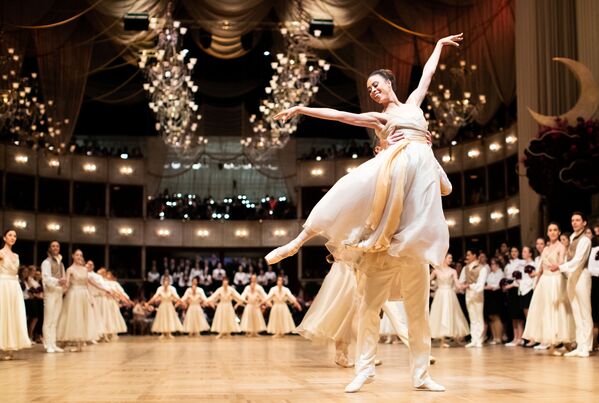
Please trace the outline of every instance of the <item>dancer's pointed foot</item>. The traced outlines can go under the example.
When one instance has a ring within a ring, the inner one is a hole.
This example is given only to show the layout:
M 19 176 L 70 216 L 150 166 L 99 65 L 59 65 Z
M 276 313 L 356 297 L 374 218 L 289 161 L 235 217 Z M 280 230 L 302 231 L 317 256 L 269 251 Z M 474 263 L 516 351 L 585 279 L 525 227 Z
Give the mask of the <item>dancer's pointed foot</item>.
M 339 366 L 345 368 L 350 368 L 354 366 L 354 364 L 349 362 L 349 360 L 347 354 L 343 352 L 338 352 L 337 354 L 336 352 L 335 363 Z
M 430 378 L 427 378 L 420 386 L 416 386 L 415 389 L 418 390 L 424 391 L 439 392 L 443 392 L 447 389 L 441 385 L 437 383 Z
M 266 262 L 270 265 L 275 264 L 288 257 L 295 255 L 299 251 L 301 244 L 294 240 L 285 245 L 277 248 L 268 253 L 265 257 Z
M 361 372 L 346 386 L 345 391 L 347 393 L 353 393 L 357 392 L 361 389 L 364 384 L 368 384 L 374 382 L 374 374 L 370 374 L 367 372 Z

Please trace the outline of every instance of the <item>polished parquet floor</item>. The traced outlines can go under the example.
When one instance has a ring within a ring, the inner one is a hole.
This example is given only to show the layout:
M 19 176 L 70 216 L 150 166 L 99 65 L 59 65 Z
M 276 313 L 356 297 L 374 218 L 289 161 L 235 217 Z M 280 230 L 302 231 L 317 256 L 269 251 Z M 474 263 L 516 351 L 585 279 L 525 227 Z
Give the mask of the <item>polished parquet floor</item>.
M 354 395 L 343 394 L 344 385 L 352 379 L 353 370 L 337 368 L 333 363 L 333 347 L 315 345 L 296 336 L 274 339 L 269 337 L 249 338 L 239 336 L 218 340 L 213 335 L 196 338 L 178 337 L 173 340 L 159 340 L 155 337 L 122 337 L 117 342 L 86 347 L 82 353 L 45 354 L 39 345 L 25 352 L 19 352 L 15 361 L 0 362 L 0 402 L 312 402 L 372 402 L 395 401 L 434 402 L 438 401 L 459 402 L 586 402 L 599 401 L 599 355 L 588 359 L 556 357 L 528 349 L 491 346 L 482 349 L 432 348 L 438 361 L 432 368 L 433 377 L 449 389 L 444 393 L 429 393 L 410 390 L 407 349 L 402 345 L 379 345 L 379 357 L 385 362 L 377 370 L 376 381 Z

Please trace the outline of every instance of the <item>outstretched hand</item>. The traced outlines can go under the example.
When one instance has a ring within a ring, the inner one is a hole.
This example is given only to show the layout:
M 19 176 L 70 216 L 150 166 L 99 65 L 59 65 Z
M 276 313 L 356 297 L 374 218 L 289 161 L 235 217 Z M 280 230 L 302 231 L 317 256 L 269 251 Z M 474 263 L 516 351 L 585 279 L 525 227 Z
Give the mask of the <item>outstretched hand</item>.
M 300 111 L 298 106 L 294 106 L 294 107 L 289 108 L 279 112 L 275 115 L 274 114 L 274 119 L 279 120 L 286 121 L 298 115 Z
M 463 39 L 463 33 L 462 33 L 455 35 L 451 35 L 447 37 L 443 38 L 438 41 L 438 43 L 444 46 L 445 46 L 449 45 L 459 47 L 459 41 L 460 43 Z

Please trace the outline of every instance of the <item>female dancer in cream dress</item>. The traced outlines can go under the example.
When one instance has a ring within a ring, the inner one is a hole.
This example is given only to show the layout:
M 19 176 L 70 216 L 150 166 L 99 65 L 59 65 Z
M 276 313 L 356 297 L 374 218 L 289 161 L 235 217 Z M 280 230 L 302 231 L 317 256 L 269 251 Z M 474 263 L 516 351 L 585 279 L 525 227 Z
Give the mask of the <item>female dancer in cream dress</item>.
M 270 313 L 267 329 L 268 333 L 273 334 L 273 337 L 277 338 L 281 337 L 285 334 L 295 331 L 296 327 L 291 314 L 287 305 L 287 301 L 293 304 L 297 310 L 301 311 L 301 307 L 288 288 L 283 286 L 283 277 L 278 276 L 276 285 L 270 289 L 268 296 L 265 302 L 268 303 L 273 301 L 273 306 Z
M 198 287 L 198 277 L 193 277 L 191 283 L 191 287 L 188 287 L 180 301 L 187 306 L 187 309 L 183 324 L 183 331 L 191 336 L 197 336 L 201 332 L 210 330 L 210 326 L 205 316 L 205 315 L 201 305 L 206 303 L 207 299 L 205 292 L 201 287 Z
M 88 288 L 89 283 L 88 278 L 88 270 L 85 264 L 82 251 L 78 248 L 72 255 L 73 263 L 66 271 L 66 285 L 67 289 L 57 327 L 57 339 L 66 342 L 75 342 L 76 346 L 70 351 L 80 352 L 84 343 L 93 341 L 99 338 L 99 334 L 94 310 L 92 306 L 93 300 Z
M 431 279 L 436 278 L 438 286 L 430 310 L 430 319 L 431 337 L 434 339 L 440 339 L 443 347 L 450 347 L 445 341 L 445 338 L 458 339 L 470 334 L 468 323 L 459 304 L 455 290 L 459 285 L 458 277 L 456 270 L 450 267 L 452 260 L 452 255 L 448 253 L 441 268 L 433 270 Z
M 549 240 L 541 255 L 540 272 L 540 277 L 531 300 L 528 317 L 523 335 L 523 338 L 541 343 L 545 345 L 554 346 L 561 343 L 569 343 L 575 340 L 575 327 L 566 288 L 566 279 L 559 269 L 559 265 L 563 263 L 567 250 L 559 240 L 559 228 L 557 224 L 552 223 L 548 225 L 547 233 Z
M 152 304 L 156 302 L 160 302 L 151 330 L 154 333 L 162 333 L 158 338 L 163 339 L 164 337 L 173 338 L 172 332 L 183 331 L 183 327 L 175 309 L 174 304 L 180 300 L 175 287 L 171 286 L 169 276 L 163 276 L 162 286 L 158 288 L 154 296 L 148 301 L 146 305 Z
M 229 286 L 229 281 L 227 277 L 222 278 L 222 286 L 217 289 L 208 299 L 208 303 L 213 306 L 218 303 L 212 323 L 211 331 L 218 333 L 217 338 L 228 336 L 232 333 L 238 333 L 242 330 L 237 322 L 238 319 L 233 308 L 232 301 L 235 300 L 243 304 L 243 300 L 238 292 L 234 288 Z
M 121 285 L 118 282 L 112 272 L 108 271 L 106 273 L 106 280 L 111 292 L 112 297 L 108 299 L 105 324 L 106 324 L 106 336 L 107 340 L 114 340 L 118 339 L 118 333 L 127 333 L 127 326 L 120 310 L 120 303 L 130 306 L 134 306 L 132 302 Z
M 12 248 L 18 238 L 15 230 L 6 230 L 3 236 L 4 246 L 0 251 L 0 349 L 4 354 L 2 358 L 5 360 L 13 359 L 12 352 L 18 350 L 31 347 L 31 342 L 28 336 L 25 306 L 23 293 L 19 284 L 18 276 L 19 262 L 19 256 L 12 252 Z
M 261 308 L 267 298 L 267 295 L 262 286 L 257 283 L 257 279 L 255 274 L 252 274 L 250 278 L 250 284 L 246 286 L 240 297 L 245 301 L 245 306 L 241 320 L 241 329 L 249 337 L 255 337 L 258 333 L 266 330 L 266 325 Z

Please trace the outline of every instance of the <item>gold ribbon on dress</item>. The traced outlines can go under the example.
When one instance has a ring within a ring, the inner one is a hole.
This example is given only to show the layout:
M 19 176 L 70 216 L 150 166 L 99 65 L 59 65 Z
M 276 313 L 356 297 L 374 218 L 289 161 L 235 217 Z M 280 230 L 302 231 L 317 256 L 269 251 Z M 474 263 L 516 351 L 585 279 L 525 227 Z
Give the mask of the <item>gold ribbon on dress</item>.
M 388 149 L 389 154 L 384 155 L 385 160 L 382 164 L 377 177 L 375 192 L 370 213 L 367 218 L 363 234 L 368 236 L 360 238 L 357 244 L 352 246 L 367 252 L 377 252 L 387 250 L 396 231 L 400 224 L 400 220 L 403 208 L 406 174 L 407 157 L 403 151 L 411 142 L 428 143 L 425 137 L 414 137 L 402 140 L 395 146 Z M 428 133 L 420 127 L 410 125 L 402 126 L 395 124 L 390 124 L 385 127 L 383 135 L 388 134 L 398 129 L 408 129 Z M 396 184 L 391 195 L 393 178 Z M 388 209 L 386 220 L 382 222 L 383 216 Z M 397 177 L 393 177 L 393 170 L 397 171 Z M 378 237 L 373 239 L 373 235 Z

